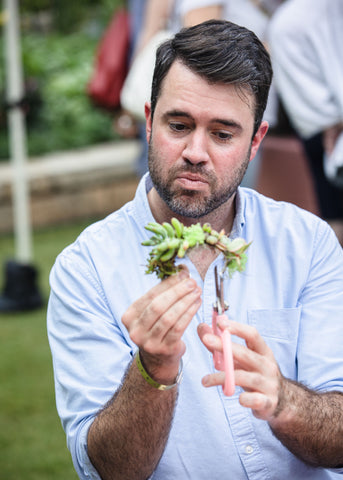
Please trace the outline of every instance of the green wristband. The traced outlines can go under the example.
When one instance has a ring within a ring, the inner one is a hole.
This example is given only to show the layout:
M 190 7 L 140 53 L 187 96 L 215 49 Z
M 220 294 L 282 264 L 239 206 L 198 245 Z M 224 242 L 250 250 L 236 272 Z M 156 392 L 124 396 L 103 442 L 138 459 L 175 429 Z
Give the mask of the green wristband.
M 150 377 L 150 376 L 146 371 L 141 361 L 140 355 L 139 354 L 139 350 L 137 350 L 137 352 L 135 356 L 138 369 L 142 376 L 146 381 L 149 385 L 156 389 L 163 391 L 165 390 L 169 390 L 177 386 L 181 382 L 183 373 L 183 364 L 182 357 L 180 363 L 180 368 L 174 384 L 170 385 L 164 385 L 159 383 Z

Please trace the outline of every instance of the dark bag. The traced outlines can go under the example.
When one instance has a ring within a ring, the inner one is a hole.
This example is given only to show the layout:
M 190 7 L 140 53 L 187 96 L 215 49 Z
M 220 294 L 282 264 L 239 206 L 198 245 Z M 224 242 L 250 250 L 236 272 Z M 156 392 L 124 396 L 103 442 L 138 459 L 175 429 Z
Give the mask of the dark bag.
M 87 92 L 90 97 L 97 105 L 110 109 L 115 109 L 120 106 L 120 94 L 128 69 L 128 55 L 130 40 L 130 30 L 129 13 L 124 9 L 120 9 L 114 15 L 99 44 L 95 60 L 94 71 L 90 81 L 87 86 Z

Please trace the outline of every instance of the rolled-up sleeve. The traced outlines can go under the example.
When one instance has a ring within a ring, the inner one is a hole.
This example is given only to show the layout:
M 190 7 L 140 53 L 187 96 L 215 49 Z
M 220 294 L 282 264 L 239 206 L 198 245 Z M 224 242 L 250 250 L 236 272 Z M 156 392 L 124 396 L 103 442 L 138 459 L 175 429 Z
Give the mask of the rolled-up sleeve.
M 100 283 L 97 279 L 96 268 L 82 256 L 82 250 L 76 243 L 67 253 L 63 252 L 57 259 L 50 276 L 51 292 L 48 309 L 48 334 L 53 360 L 57 409 L 67 436 L 67 444 L 71 454 L 76 471 L 81 479 L 98 479 L 99 477 L 89 461 L 87 453 L 87 436 L 88 430 L 96 414 L 112 396 L 121 383 L 122 377 L 131 359 L 131 348 L 127 343 L 108 304 Z
M 300 297 L 300 302 L 302 306 L 302 311 L 298 343 L 298 366 L 299 376 L 298 380 L 320 391 L 337 390 L 343 391 L 343 351 L 342 347 L 343 341 L 343 255 L 333 231 L 323 222 L 318 225 L 309 276 Z

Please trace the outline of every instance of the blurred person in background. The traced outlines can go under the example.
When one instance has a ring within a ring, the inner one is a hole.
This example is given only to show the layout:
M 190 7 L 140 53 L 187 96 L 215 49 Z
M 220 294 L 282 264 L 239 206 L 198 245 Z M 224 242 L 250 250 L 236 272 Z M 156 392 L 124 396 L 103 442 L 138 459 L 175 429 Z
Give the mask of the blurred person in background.
M 130 42 L 128 56 L 128 64 L 130 65 L 133 60 L 139 38 L 143 25 L 147 0 L 127 0 L 126 5 L 128 11 L 130 20 Z M 120 108 L 118 113 L 115 116 L 113 123 L 114 130 L 125 139 L 136 138 L 141 135 L 140 127 L 135 118 L 129 112 L 122 108 Z
M 136 58 L 154 36 L 161 30 L 167 27 L 173 6 L 174 0 L 128 0 L 127 4 L 131 20 L 131 31 L 130 64 L 132 64 Z M 138 137 L 141 145 L 139 155 L 136 161 L 136 171 L 139 178 L 147 171 L 148 165 L 148 146 L 146 140 L 144 115 L 142 110 L 142 118 L 138 118 L 133 112 L 123 108 L 120 113 L 114 120 L 114 129 L 124 138 L 134 138 Z
M 276 13 L 271 22 L 269 35 L 275 82 L 292 125 L 302 141 L 312 172 L 319 203 L 321 216 L 330 223 L 337 235 L 342 246 L 343 244 L 343 96 L 343 0 L 288 0 Z

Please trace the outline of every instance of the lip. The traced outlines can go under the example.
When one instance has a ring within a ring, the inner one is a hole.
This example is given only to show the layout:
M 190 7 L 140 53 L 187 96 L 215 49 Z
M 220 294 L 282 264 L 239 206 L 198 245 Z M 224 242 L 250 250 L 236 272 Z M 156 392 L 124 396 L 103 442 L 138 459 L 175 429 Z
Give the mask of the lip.
M 176 179 L 176 181 L 186 188 L 191 189 L 202 187 L 206 186 L 208 183 L 204 178 L 198 175 L 190 173 L 182 173 L 184 174 L 179 174 Z

